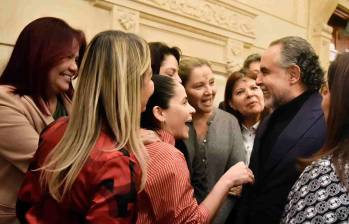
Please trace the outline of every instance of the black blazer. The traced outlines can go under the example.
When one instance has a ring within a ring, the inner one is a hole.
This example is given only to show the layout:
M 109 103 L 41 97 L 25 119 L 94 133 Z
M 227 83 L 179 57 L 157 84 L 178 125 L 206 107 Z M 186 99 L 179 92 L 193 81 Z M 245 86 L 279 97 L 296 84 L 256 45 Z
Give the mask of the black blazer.
M 270 115 L 263 120 L 257 131 L 255 139 L 249 167 L 253 171 L 255 178 L 255 183 L 252 185 L 247 185 L 243 187 L 243 192 L 236 208 L 231 214 L 226 223 L 243 224 L 256 224 L 260 223 L 275 224 L 280 222 L 281 216 L 285 206 L 288 194 L 291 188 L 300 175 L 300 170 L 296 168 L 297 159 L 308 156 L 319 150 L 324 143 L 325 133 L 325 122 L 321 105 L 321 96 L 317 93 L 313 93 L 307 100 L 285 129 L 280 134 L 273 147 L 267 161 L 260 161 L 260 151 L 261 139 L 268 126 Z M 264 167 L 260 170 L 261 165 Z

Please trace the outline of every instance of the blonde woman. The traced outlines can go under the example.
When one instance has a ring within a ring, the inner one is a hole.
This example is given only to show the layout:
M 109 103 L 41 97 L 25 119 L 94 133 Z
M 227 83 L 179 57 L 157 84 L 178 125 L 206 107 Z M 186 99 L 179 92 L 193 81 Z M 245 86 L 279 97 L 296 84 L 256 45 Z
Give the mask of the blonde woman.
M 145 171 L 141 177 L 141 172 L 145 166 L 145 157 L 142 143 L 139 139 L 139 133 L 140 115 L 153 91 L 153 84 L 151 80 L 150 55 L 147 43 L 136 35 L 115 31 L 107 31 L 99 34 L 91 41 L 84 56 L 79 74 L 79 78 L 72 108 L 70 119 L 60 119 L 44 131 L 41 137 L 41 143 L 19 192 L 17 206 L 17 215 L 21 222 L 32 223 L 129 223 L 134 221 L 136 195 L 145 183 Z

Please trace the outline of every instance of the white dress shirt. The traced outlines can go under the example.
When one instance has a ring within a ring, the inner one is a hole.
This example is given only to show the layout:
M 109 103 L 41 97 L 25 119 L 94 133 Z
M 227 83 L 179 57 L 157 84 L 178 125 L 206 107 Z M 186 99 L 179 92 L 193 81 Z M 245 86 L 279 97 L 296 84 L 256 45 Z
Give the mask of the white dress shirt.
M 250 160 L 251 154 L 253 147 L 255 135 L 257 129 L 260 122 L 259 121 L 252 126 L 248 128 L 242 124 L 242 131 L 241 129 L 244 144 L 246 152 L 246 164 L 248 165 Z

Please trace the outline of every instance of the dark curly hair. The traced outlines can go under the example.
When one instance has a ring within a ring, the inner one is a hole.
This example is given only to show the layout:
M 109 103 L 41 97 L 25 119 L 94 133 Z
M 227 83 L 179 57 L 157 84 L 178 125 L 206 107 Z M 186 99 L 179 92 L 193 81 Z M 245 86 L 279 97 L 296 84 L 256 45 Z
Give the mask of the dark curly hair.
M 303 83 L 307 86 L 308 90 L 313 91 L 317 91 L 321 88 L 324 83 L 324 72 L 319 63 L 319 59 L 314 50 L 308 42 L 304 39 L 300 37 L 294 36 L 289 36 L 273 41 L 270 46 L 278 45 L 282 45 L 280 65 L 285 68 L 295 65 L 299 66 L 301 73 L 301 79 Z
M 148 44 L 150 49 L 151 55 L 151 65 L 153 73 L 154 74 L 159 74 L 160 68 L 162 63 L 167 55 L 173 55 L 176 59 L 178 63 L 178 65 L 181 57 L 181 50 L 177 47 L 170 47 L 166 44 L 161 42 L 151 42 L 149 43 Z

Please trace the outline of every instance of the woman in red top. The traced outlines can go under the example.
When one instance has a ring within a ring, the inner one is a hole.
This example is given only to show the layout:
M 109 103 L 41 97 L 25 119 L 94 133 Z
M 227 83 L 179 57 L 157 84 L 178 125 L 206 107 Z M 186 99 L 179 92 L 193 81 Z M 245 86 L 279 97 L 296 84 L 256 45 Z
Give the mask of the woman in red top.
M 139 137 L 140 114 L 153 90 L 153 84 L 151 79 L 150 54 L 147 43 L 136 35 L 115 31 L 107 31 L 99 34 L 91 41 L 84 56 L 79 72 L 79 79 L 74 97 L 71 115 L 69 119 L 60 119 L 45 130 L 41 136 L 39 147 L 18 195 L 17 208 L 17 216 L 22 223 L 132 223 L 135 217 L 135 205 L 137 192 L 145 181 L 144 174 L 141 181 L 141 169 L 144 169 L 145 160 L 143 145 Z
M 154 76 L 153 79 L 155 87 L 154 93 L 149 100 L 146 111 L 142 113 L 142 127 L 147 129 L 154 130 L 158 135 L 161 140 L 146 145 L 149 156 L 147 175 L 147 181 L 144 189 L 139 195 L 137 200 L 139 209 L 138 213 L 137 222 L 141 224 L 148 223 L 209 223 L 226 196 L 231 187 L 246 183 L 253 182 L 253 174 L 244 163 L 241 162 L 230 168 L 220 179 L 203 202 L 199 206 L 195 200 L 193 189 L 190 183 L 190 178 L 188 169 L 183 154 L 178 150 L 174 146 L 175 139 L 181 139 L 188 138 L 188 128 L 185 122 L 190 122 L 195 111 L 188 102 L 186 93 L 184 87 L 173 79 L 165 76 Z

